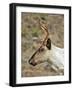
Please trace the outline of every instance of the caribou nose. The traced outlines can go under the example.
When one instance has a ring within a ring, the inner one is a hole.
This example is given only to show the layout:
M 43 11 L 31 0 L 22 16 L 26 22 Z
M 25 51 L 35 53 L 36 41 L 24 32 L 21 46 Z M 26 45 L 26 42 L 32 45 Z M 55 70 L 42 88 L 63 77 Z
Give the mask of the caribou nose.
M 29 60 L 29 64 L 33 66 L 36 66 L 36 62 L 35 64 L 34 60 Z

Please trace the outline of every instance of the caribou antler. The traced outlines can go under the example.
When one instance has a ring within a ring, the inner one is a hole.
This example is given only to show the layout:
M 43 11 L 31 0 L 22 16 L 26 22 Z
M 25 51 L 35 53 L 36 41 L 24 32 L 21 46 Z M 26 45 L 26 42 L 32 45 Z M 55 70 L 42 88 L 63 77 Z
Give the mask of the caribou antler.
M 48 24 L 44 23 L 41 22 L 41 19 L 39 23 L 41 30 L 45 31 L 44 32 L 46 37 L 44 39 L 41 45 L 38 49 L 38 50 L 35 51 L 35 52 L 31 57 L 29 61 L 30 64 L 30 61 L 35 55 L 40 49 L 41 51 L 41 48 L 44 44 L 45 46 L 49 37 L 48 26 Z
M 46 37 L 44 39 L 41 45 L 42 47 L 42 45 L 46 45 L 46 43 L 49 37 L 48 26 L 48 24 L 44 22 L 42 22 L 41 19 L 39 24 L 42 31 L 43 30 Z

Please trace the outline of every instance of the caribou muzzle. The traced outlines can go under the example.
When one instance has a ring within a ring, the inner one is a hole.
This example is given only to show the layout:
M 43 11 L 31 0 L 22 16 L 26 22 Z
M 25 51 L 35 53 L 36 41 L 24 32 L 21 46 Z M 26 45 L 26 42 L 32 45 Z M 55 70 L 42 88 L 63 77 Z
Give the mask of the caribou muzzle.
M 30 65 L 35 66 L 38 64 L 32 59 L 30 59 L 29 62 Z

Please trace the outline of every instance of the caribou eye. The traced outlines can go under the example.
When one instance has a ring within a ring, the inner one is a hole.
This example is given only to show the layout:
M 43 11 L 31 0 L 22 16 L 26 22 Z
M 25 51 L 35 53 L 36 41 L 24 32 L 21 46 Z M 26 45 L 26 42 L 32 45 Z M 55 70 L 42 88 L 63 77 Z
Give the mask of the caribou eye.
M 51 50 L 51 40 L 49 38 L 47 41 L 46 47 L 50 50 Z
M 44 48 L 40 48 L 39 51 L 39 52 L 43 52 L 44 50 Z

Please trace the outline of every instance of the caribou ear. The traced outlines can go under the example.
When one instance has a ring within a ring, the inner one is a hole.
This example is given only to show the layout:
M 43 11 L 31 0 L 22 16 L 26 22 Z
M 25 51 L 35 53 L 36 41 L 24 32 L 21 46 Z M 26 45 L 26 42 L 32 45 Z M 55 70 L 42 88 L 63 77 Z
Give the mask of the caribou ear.
M 46 46 L 50 51 L 51 49 L 51 42 L 50 38 L 48 38 Z

